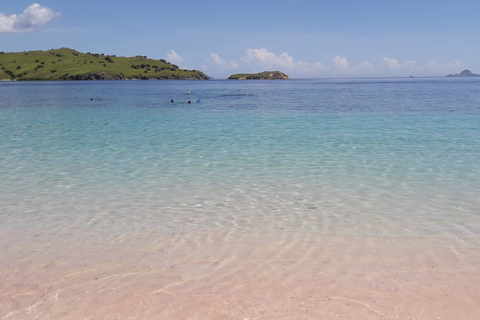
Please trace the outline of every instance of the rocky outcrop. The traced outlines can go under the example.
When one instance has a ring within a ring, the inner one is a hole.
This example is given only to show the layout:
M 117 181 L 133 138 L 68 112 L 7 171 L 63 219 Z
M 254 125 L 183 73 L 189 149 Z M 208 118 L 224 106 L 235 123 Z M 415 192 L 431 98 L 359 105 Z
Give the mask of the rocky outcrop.
M 464 70 L 459 74 L 450 74 L 446 76 L 449 77 L 480 77 L 480 74 L 475 74 L 473 73 L 469 70 Z
M 126 78 L 121 75 L 108 72 L 104 72 L 96 73 L 91 72 L 89 73 L 76 74 L 72 75 L 66 74 L 61 77 L 62 80 L 123 80 Z

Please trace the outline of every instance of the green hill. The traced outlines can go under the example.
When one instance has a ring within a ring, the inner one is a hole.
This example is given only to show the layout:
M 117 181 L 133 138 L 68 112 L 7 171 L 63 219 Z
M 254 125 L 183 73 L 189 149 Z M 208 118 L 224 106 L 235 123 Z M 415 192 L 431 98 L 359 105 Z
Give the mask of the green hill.
M 253 74 L 248 73 L 244 74 L 236 74 L 232 75 L 227 79 L 240 80 L 268 80 L 289 79 L 289 77 L 285 74 L 279 71 L 264 71 L 264 72 Z
M 88 53 L 83 53 L 67 48 L 62 48 L 46 51 L 37 51 L 15 52 L 8 53 L 0 52 L 0 80 L 111 80 L 134 79 L 176 79 L 181 80 L 192 79 L 205 80 L 209 78 L 202 72 L 197 70 L 185 70 L 162 59 L 158 60 L 150 59 L 144 56 L 128 57 L 118 57 L 111 55 Z

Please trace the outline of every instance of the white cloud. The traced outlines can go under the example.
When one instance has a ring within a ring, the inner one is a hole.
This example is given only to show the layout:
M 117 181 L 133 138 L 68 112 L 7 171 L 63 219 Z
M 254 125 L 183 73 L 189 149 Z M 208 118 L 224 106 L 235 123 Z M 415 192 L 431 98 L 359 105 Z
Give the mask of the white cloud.
M 246 62 L 251 63 L 255 62 L 259 64 L 259 66 L 267 68 L 272 67 L 282 67 L 291 68 L 295 66 L 295 64 L 292 57 L 291 57 L 285 52 L 278 56 L 276 56 L 273 52 L 269 52 L 265 47 L 260 49 L 248 49 L 246 52 L 246 56 L 242 58 Z
M 219 55 L 215 53 L 211 53 L 209 59 L 207 59 L 207 63 L 208 62 L 222 69 L 222 70 L 229 69 L 237 69 L 239 66 L 240 65 L 232 60 L 231 60 L 228 62 L 227 62 L 219 57 Z
M 364 61 L 356 65 L 351 66 L 346 57 L 337 56 L 332 59 L 333 65 L 332 67 L 325 67 L 325 69 L 330 71 L 330 75 L 333 76 L 338 75 L 340 71 L 343 76 L 370 76 L 375 74 L 376 69 L 373 64 L 367 61 Z
M 398 68 L 398 61 L 397 59 L 393 59 L 385 57 L 383 59 L 383 63 L 388 67 L 391 69 L 395 69 Z
M 274 53 L 270 52 L 264 48 L 260 48 L 262 49 L 249 49 L 246 51 L 246 55 L 247 56 L 242 59 L 247 62 L 251 62 L 253 60 L 257 60 L 263 63 L 270 63 L 270 62 L 275 60 L 276 59 L 276 55 Z
M 365 61 L 363 62 L 361 62 L 358 66 L 357 64 L 356 69 L 361 70 L 369 71 L 373 71 L 374 69 L 373 65 L 369 62 Z
M 384 65 L 386 65 L 389 69 L 393 70 L 406 69 L 410 69 L 414 67 L 416 63 L 414 61 L 408 60 L 404 61 L 403 63 L 399 63 L 397 59 L 387 58 L 389 57 L 384 57 L 383 60 Z
M 443 64 L 444 63 L 439 63 L 435 60 L 431 59 L 428 63 L 425 64 L 424 68 L 427 72 L 435 74 L 440 74 L 457 73 L 465 69 L 465 65 L 463 62 L 456 60 Z
M 316 62 L 314 63 L 313 64 L 313 69 L 320 70 L 325 70 L 327 67 L 320 62 Z
M 335 67 L 341 70 L 345 70 L 344 71 L 348 70 L 348 62 L 346 58 L 344 57 L 342 58 L 338 56 L 336 56 L 336 57 L 332 59 L 332 63 L 333 62 Z
M 167 53 L 167 57 L 170 62 L 178 63 L 184 61 L 184 58 L 179 55 L 173 50 L 172 49 L 170 53 Z
M 225 66 L 227 63 L 219 57 L 219 55 L 215 53 L 211 53 L 210 55 L 210 59 L 207 59 L 208 62 L 212 62 L 212 63 L 216 65 L 220 65 Z M 211 61 L 210 60 L 211 58 Z
M 60 12 L 55 12 L 48 8 L 44 7 L 37 3 L 34 3 L 26 9 L 25 9 L 23 13 L 18 15 L 14 14 L 8 16 L 4 13 L 0 13 L 0 33 L 30 32 L 39 29 L 45 25 L 54 18 L 60 15 Z

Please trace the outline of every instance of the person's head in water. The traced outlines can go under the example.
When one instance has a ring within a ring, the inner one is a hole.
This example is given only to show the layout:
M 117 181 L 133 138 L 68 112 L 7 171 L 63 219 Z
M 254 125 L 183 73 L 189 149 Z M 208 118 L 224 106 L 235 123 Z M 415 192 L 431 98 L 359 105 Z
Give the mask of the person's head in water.
M 191 104 L 191 101 L 189 99 L 188 104 Z
M 173 101 L 175 100 L 171 99 L 171 103 L 175 102 Z

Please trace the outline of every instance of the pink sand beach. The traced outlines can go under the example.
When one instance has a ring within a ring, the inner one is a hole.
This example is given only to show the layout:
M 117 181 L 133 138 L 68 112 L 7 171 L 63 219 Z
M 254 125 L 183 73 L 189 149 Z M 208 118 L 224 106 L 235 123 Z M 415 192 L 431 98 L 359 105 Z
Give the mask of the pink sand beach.
M 480 253 L 478 240 L 463 239 L 357 236 L 308 233 L 268 232 L 248 232 L 232 230 L 202 230 L 185 233 L 132 230 L 128 235 L 77 229 L 53 233 L 32 229 L 10 229 L 0 234 L 0 319 L 292 319 L 477 319 L 480 312 Z

